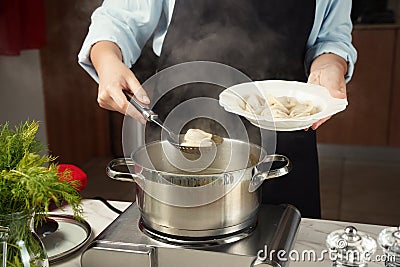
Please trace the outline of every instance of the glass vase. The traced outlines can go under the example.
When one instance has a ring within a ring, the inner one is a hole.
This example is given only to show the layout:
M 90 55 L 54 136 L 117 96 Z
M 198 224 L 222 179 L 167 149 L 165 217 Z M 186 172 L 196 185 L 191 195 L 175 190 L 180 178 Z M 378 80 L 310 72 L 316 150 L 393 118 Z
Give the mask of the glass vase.
M 47 255 L 44 247 L 40 239 L 32 230 L 32 215 L 25 212 L 17 212 L 12 214 L 2 215 L 0 213 L 0 255 L 1 267 L 45 267 L 49 266 Z

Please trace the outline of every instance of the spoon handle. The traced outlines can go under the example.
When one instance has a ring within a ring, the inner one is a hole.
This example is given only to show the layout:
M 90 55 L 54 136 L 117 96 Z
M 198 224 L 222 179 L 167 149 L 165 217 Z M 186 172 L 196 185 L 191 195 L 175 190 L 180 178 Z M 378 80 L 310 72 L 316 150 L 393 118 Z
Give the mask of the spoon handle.
M 158 119 L 158 115 L 155 113 L 150 109 L 144 106 L 142 106 L 133 94 L 125 90 L 122 90 L 129 101 L 144 117 L 147 121 L 154 121 L 154 120 Z
M 131 104 L 143 115 L 146 120 L 152 122 L 156 124 L 160 127 L 167 132 L 170 138 L 169 141 L 174 144 L 174 145 L 179 146 L 179 137 L 176 135 L 159 120 L 158 114 L 155 113 L 150 109 L 141 105 L 136 98 L 132 93 L 125 90 L 123 90 L 124 93 Z

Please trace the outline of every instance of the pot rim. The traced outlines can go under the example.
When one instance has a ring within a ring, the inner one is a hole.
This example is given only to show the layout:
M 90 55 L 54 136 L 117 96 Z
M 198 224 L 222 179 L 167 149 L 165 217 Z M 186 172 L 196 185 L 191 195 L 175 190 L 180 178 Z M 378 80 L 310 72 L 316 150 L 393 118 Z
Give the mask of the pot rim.
M 228 138 L 224 138 L 224 142 L 226 140 L 231 142 L 242 143 L 260 150 L 261 151 L 260 155 L 264 155 L 261 160 L 258 156 L 258 160 L 255 164 L 245 168 L 236 169 L 232 170 L 213 173 L 201 174 L 193 172 L 194 174 L 185 173 L 187 174 L 179 173 L 175 173 L 164 171 L 157 170 L 153 168 L 146 167 L 138 163 L 134 158 L 137 153 L 142 150 L 151 145 L 159 143 L 169 143 L 168 140 L 163 140 L 153 141 L 147 144 L 142 145 L 133 151 L 130 155 L 130 160 L 132 160 L 134 164 L 138 166 L 143 169 L 150 171 L 154 171 L 160 174 L 175 176 L 183 176 L 181 177 L 190 176 L 213 177 L 224 174 L 229 173 L 233 173 L 246 170 L 251 169 L 255 167 L 264 160 L 268 157 L 267 151 L 262 147 L 256 144 L 249 142 L 248 143 L 244 141 L 235 139 Z

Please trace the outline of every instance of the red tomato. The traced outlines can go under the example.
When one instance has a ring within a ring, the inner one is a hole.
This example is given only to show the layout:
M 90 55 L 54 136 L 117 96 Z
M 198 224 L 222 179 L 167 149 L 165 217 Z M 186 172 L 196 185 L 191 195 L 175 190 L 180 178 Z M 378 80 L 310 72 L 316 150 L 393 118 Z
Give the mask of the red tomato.
M 77 190 L 80 191 L 84 189 L 86 187 L 87 183 L 87 175 L 83 170 L 76 166 L 71 164 L 58 164 L 58 171 L 59 175 L 65 171 L 67 169 L 71 170 L 72 180 L 77 181 L 79 181 L 79 183 L 76 187 Z

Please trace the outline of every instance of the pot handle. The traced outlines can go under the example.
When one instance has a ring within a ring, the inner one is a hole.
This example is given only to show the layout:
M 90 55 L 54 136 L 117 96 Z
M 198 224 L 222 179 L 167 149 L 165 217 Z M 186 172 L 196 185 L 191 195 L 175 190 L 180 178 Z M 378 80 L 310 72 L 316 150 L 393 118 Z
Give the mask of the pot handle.
M 122 181 L 135 182 L 135 178 L 139 177 L 136 174 L 126 173 L 115 170 L 115 167 L 120 166 L 135 166 L 135 165 L 134 161 L 129 158 L 116 158 L 118 159 L 114 159 L 109 162 L 106 168 L 106 173 L 109 177 L 113 179 Z
M 287 174 L 291 171 L 292 167 L 292 163 L 287 157 L 283 155 L 274 154 L 272 155 L 268 155 L 263 161 L 256 165 L 255 169 L 255 173 L 252 178 L 249 185 L 249 192 L 253 192 L 257 190 L 262 184 L 267 179 L 280 177 Z M 286 165 L 282 167 L 277 169 L 269 170 L 273 162 L 286 162 Z

